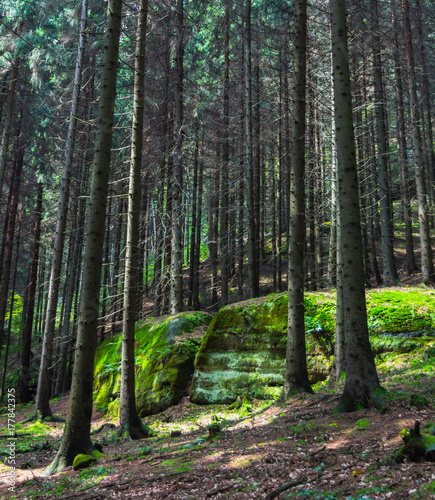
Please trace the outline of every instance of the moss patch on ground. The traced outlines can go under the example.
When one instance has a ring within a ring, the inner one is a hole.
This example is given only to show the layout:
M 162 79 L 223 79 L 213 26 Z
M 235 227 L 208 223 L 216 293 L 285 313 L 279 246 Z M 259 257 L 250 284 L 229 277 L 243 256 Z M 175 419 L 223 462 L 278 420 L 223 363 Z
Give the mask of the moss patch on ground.
M 194 358 L 199 348 L 201 333 L 209 323 L 211 318 L 206 312 L 187 312 L 176 315 L 143 322 L 137 325 L 135 357 L 136 369 L 136 388 L 138 412 L 141 417 L 159 412 L 179 402 L 185 392 L 193 372 Z M 121 360 L 121 336 L 107 339 L 98 347 L 96 354 L 94 388 L 94 397 L 97 407 L 102 411 L 117 414 L 119 403 Z

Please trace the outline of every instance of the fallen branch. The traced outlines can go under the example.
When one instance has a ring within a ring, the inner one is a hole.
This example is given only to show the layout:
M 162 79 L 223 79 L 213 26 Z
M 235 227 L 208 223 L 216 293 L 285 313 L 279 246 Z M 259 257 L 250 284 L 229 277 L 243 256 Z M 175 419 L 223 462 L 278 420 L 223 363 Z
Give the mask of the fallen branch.
M 316 451 L 310 453 L 309 456 L 312 457 L 321 452 L 325 450 L 326 450 L 326 446 L 325 446 L 321 448 Z

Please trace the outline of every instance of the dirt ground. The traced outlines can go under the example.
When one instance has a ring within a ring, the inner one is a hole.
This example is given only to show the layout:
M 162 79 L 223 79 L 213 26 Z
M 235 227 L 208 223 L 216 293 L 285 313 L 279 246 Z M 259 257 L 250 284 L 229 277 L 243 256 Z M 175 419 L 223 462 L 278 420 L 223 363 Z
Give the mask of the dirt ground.
M 388 459 L 390 453 L 401 445 L 400 429 L 412 426 L 417 419 L 423 424 L 435 421 L 435 411 L 431 406 L 417 409 L 404 401 L 390 404 L 385 414 L 370 409 L 343 415 L 331 414 L 340 396 L 329 393 L 319 393 L 305 398 L 294 398 L 283 406 L 257 401 L 239 410 L 230 410 L 224 405 L 203 407 L 192 404 L 186 396 L 177 407 L 144 420 L 159 433 L 156 437 L 133 442 L 116 438 L 116 429 L 107 429 L 95 435 L 95 440 L 103 444 L 104 457 L 90 469 L 74 472 L 71 466 L 56 476 L 43 477 L 43 470 L 53 458 L 64 424 L 49 423 L 51 434 L 46 446 L 18 455 L 15 491 L 8 491 L 10 484 L 7 477 L 1 477 L 0 498 L 123 499 L 228 499 L 313 498 L 376 499 L 435 498 L 434 491 L 419 492 L 422 486 L 435 480 L 435 463 L 423 461 L 398 464 Z M 66 416 L 67 396 L 52 405 L 53 412 Z M 221 423 L 222 433 L 211 439 L 207 426 L 213 422 Z M 95 413 L 92 428 L 97 429 L 106 421 L 102 415 Z M 29 412 L 24 409 L 17 416 L 17 421 Z M 5 416 L 0 418 L 0 425 L 5 426 Z M 394 391 L 400 395 L 401 387 L 395 386 Z M 26 465 L 32 464 L 33 469 L 20 469 Z M 426 381 L 433 387 L 434 379 Z

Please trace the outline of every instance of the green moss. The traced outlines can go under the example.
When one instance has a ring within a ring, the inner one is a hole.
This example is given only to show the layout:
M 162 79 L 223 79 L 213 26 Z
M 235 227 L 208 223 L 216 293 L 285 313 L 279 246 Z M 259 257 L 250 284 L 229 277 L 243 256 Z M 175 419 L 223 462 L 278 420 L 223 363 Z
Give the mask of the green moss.
M 73 464 L 73 468 L 74 470 L 78 470 L 86 468 L 94 464 L 97 460 L 98 459 L 94 456 L 85 454 L 78 454 L 74 459 Z
M 246 301 L 225 307 L 216 313 L 204 337 L 195 361 L 195 368 L 191 392 L 192 401 L 200 404 L 209 403 L 233 403 L 239 395 L 267 399 L 279 397 L 282 388 L 287 337 L 287 293 Z M 431 307 L 435 295 L 433 291 L 417 288 L 398 290 L 372 291 L 367 292 L 368 318 L 371 333 L 382 332 L 417 331 L 434 325 L 435 317 Z M 336 293 L 317 292 L 304 294 L 307 360 L 310 383 L 314 384 L 327 379 L 332 362 L 336 314 Z M 428 344 L 428 340 L 421 338 L 403 339 L 376 335 L 371 337 L 375 353 L 397 352 L 401 353 L 408 352 Z M 377 404 L 382 407 L 383 395 L 374 394 Z M 423 375 L 430 369 L 429 362 L 424 360 Z
M 163 410 L 179 401 L 183 396 L 193 371 L 193 363 L 195 355 L 199 348 L 199 342 L 195 339 L 180 340 L 180 336 L 184 334 L 190 334 L 197 328 L 205 327 L 212 320 L 206 312 L 188 312 L 155 320 L 149 320 L 138 324 L 136 330 L 136 337 L 135 358 L 137 379 L 136 386 L 138 411 L 140 416 L 152 414 Z M 94 400 L 100 410 L 108 411 L 111 416 L 116 417 L 119 408 L 121 344 L 120 338 L 106 340 L 98 347 L 96 355 L 95 388 Z

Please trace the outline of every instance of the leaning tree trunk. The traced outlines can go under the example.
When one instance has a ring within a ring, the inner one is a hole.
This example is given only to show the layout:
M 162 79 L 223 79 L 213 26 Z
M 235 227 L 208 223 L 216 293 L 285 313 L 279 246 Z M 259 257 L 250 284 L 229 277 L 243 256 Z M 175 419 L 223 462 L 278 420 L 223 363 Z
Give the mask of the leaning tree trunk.
M 341 268 L 342 302 L 344 327 L 346 378 L 344 391 L 338 406 L 338 411 L 353 411 L 360 407 L 380 406 L 379 396 L 380 386 L 369 341 L 365 295 L 365 284 L 358 188 L 357 168 L 352 111 L 352 105 L 348 51 L 345 0 L 330 0 L 332 44 L 335 127 L 337 151 L 338 187 L 340 238 L 338 242 L 339 262 Z
M 139 6 L 135 61 L 133 115 L 128 201 L 127 238 L 126 244 L 123 315 L 121 374 L 120 401 L 119 405 L 120 427 L 120 435 L 134 440 L 149 436 L 137 413 L 135 391 L 135 327 L 137 308 L 137 299 L 138 277 L 137 273 L 140 217 L 140 204 L 141 170 L 143 142 L 144 96 L 145 66 L 145 49 L 148 0 L 141 0 Z
M 85 250 L 83 274 L 80 302 L 79 320 L 73 373 L 66 424 L 64 430 L 60 446 L 55 458 L 46 471 L 47 475 L 55 473 L 72 464 L 77 454 L 93 453 L 94 449 L 90 435 L 91 417 L 92 417 L 94 361 L 97 339 L 99 300 L 102 268 L 105 222 L 112 143 L 113 119 L 116 90 L 117 68 L 121 22 L 122 0 L 108 0 L 107 25 L 104 43 L 105 51 L 103 60 L 101 89 L 97 122 L 97 133 L 92 174 L 89 213 L 85 243 Z
M 288 327 L 283 394 L 284 400 L 298 392 L 312 392 L 308 377 L 305 342 L 304 303 L 304 264 L 305 242 L 305 131 L 306 89 L 306 57 L 307 35 L 307 0 L 295 0 L 295 46 L 293 91 L 293 109 L 291 165 L 290 192 L 290 217 L 289 224 L 290 244 L 288 252 Z

